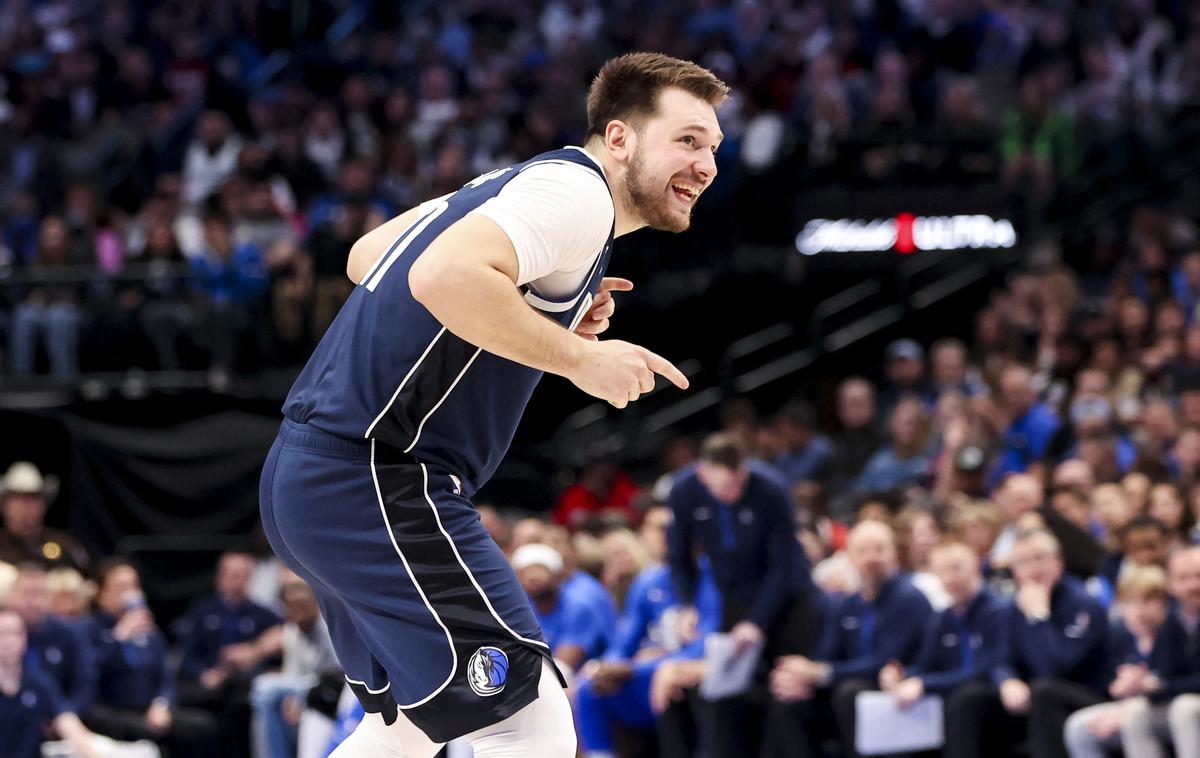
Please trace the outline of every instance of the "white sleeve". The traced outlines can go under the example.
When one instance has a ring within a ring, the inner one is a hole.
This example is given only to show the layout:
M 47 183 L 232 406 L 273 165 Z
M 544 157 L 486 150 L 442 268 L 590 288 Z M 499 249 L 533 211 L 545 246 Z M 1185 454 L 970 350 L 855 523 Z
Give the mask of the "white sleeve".
M 592 170 L 574 163 L 542 163 L 529 167 L 508 182 L 496 195 L 471 212 L 487 216 L 503 229 L 513 244 L 518 260 L 518 285 L 559 278 L 550 275 L 580 272 L 584 276 L 607 240 L 612 227 L 614 215 L 613 204 L 605 181 Z

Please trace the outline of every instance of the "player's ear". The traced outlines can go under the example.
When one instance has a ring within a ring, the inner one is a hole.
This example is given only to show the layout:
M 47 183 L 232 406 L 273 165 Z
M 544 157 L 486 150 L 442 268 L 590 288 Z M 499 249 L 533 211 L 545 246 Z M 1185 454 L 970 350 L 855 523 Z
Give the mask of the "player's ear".
M 612 155 L 619 160 L 626 160 L 633 146 L 630 142 L 635 139 L 634 131 L 630 125 L 625 122 L 615 119 L 608 122 L 605 132 L 605 140 L 606 146 Z

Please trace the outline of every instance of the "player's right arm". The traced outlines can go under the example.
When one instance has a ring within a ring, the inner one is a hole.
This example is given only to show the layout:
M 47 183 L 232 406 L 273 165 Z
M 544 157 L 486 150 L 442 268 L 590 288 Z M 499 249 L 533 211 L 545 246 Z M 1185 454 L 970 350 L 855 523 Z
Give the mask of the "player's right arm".
M 412 296 L 456 336 L 491 353 L 536 369 L 563 376 L 587 393 L 621 408 L 654 387 L 654 374 L 661 374 L 683 390 L 689 385 L 687 379 L 672 363 L 640 346 L 616 340 L 588 341 L 544 317 L 526 304 L 517 286 L 519 265 L 516 251 L 506 232 L 494 221 L 483 214 L 473 213 L 462 218 L 437 237 L 411 266 L 408 282 Z

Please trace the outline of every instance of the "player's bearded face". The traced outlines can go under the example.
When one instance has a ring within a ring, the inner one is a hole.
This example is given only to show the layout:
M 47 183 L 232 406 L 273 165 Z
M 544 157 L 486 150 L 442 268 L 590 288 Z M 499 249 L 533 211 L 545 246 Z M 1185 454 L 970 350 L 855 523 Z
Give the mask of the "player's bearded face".
M 691 207 L 683 208 L 674 207 L 670 177 L 656 177 L 648 170 L 643 159 L 644 148 L 639 145 L 633 150 L 625 176 L 625 189 L 629 204 L 647 225 L 655 229 L 673 232 L 684 232 L 690 225 Z

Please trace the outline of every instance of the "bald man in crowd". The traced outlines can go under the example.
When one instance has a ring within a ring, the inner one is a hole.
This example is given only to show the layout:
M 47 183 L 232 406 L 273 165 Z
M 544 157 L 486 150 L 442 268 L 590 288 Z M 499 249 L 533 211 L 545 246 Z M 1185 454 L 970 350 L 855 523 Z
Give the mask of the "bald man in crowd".
M 849 534 L 846 548 L 849 559 L 861 577 L 861 590 L 836 602 L 823 619 L 821 640 L 813 660 L 800 655 L 780 656 L 771 674 L 771 691 L 777 703 L 771 717 L 777 755 L 791 756 L 820 755 L 819 743 L 830 723 L 836 722 L 845 755 L 854 756 L 855 700 L 859 692 L 875 688 L 882 669 L 893 660 L 907 666 L 915 663 L 922 644 L 922 634 L 933 612 L 924 595 L 899 570 L 895 537 L 889 525 L 869 520 L 857 525 Z

